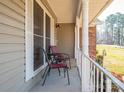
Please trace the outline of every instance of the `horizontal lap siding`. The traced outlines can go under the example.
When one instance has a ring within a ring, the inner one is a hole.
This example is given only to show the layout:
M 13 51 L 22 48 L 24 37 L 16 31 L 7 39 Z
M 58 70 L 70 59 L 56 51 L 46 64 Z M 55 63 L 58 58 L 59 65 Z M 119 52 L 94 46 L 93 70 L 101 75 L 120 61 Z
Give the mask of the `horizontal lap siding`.
M 15 4 L 19 2 L 15 2 L 15 0 L 0 0 L 0 91 L 14 91 L 14 88 L 12 88 L 13 86 L 15 87 L 19 86 L 14 84 L 19 84 L 21 80 L 24 84 L 24 50 L 24 8 L 22 8 L 17 4 Z M 24 3 L 20 4 L 24 7 Z M 22 1 L 16 0 L 17 1 L 21 2 Z
M 35 77 L 34 78 L 27 82 L 26 83 L 24 79 L 25 75 L 25 71 L 24 73 L 25 67 L 24 65 L 25 61 L 25 24 L 25 0 L 0 0 L 0 91 L 27 91 L 33 86 L 40 80 L 40 75 Z

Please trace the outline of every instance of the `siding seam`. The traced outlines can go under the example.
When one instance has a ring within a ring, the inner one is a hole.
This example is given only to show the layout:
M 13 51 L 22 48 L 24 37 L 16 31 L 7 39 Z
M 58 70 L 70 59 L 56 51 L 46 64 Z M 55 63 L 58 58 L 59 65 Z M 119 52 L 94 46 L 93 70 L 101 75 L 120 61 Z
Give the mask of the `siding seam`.
M 11 78 L 15 77 L 16 76 L 18 75 L 16 74 L 14 75 L 7 80 L 7 81 L 11 80 Z M 0 83 L 1 84 L 5 83 L 6 81 L 3 81 L 5 82 Z M 20 65 L 18 68 L 22 68 Z M 18 71 L 21 72 L 23 71 Z M 15 71 L 17 71 L 16 69 Z
M 23 10 L 26 10 L 18 4 L 19 3 L 14 2 L 14 0 L 10 0 L 20 8 Z
M 24 38 L 24 35 L 17 35 L 4 33 L 0 33 L 2 35 L 13 36 L 13 37 Z
M 1 15 L 5 16 L 18 22 L 24 25 L 24 22 L 19 20 L 15 18 L 5 14 L 0 12 Z
M 0 23 L 0 24 L 5 25 L 11 27 L 24 31 L 25 29 L 20 28 L 9 25 L 8 24 Z
M 4 5 L 5 6 L 9 9 L 10 9 L 24 18 L 26 17 L 13 9 L 4 4 L 0 2 L 0 4 Z
M 9 69 L 7 69 L 9 70 L 1 73 L 0 72 L 0 76 L 1 74 L 4 75 L 4 73 L 9 73 L 7 72 L 12 71 L 17 68 L 22 67 L 24 63 L 22 63 L 17 66 L 13 68 Z
M 24 57 L 25 56 L 21 57 L 20 57 L 12 60 L 0 62 L 0 64 L 12 63 L 17 60 L 23 59 Z
M 17 50 L 19 51 L 15 50 L 17 51 L 12 51 L 1 53 L 0 54 L 1 55 L 12 53 L 22 52 L 23 51 L 24 53 L 24 49 L 22 50 Z
M 0 43 L 1 44 L 25 44 L 23 43 Z

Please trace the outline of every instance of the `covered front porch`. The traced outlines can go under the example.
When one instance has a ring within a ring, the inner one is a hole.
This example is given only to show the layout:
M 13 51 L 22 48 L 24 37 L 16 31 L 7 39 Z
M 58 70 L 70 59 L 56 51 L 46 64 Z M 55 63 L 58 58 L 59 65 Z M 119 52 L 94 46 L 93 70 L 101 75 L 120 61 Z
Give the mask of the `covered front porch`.
M 96 20 L 97 18 L 112 1 L 113 0 L 100 0 L 102 1 L 97 0 L 91 1 L 93 0 L 79 0 L 78 2 L 72 1 L 68 1 L 48 0 L 49 8 L 50 6 L 53 11 L 53 15 L 55 13 L 54 17 L 56 18 L 54 34 L 54 40 L 52 37 L 53 41 L 51 44 L 56 46 L 63 52 L 68 54 L 75 60 L 71 60 L 72 69 L 69 70 L 70 80 L 71 85 L 67 85 L 66 78 L 65 79 L 62 72 L 60 77 L 58 74 L 56 70 L 52 70 L 50 76 L 48 76 L 46 82 L 44 86 L 42 86 L 42 80 L 31 89 L 30 91 L 37 92 L 60 92 L 58 91 L 65 92 L 69 92 L 92 91 L 96 92 L 102 91 L 100 92 L 107 91 L 112 91 L 114 90 L 112 86 L 115 85 L 117 90 L 115 91 L 123 91 L 123 84 L 110 73 L 96 62 L 95 63 L 96 49 Z
M 16 91 L 45 92 L 82 92 L 80 91 L 87 92 L 100 92 L 107 91 L 105 92 L 118 91 L 124 91 L 124 84 L 118 79 L 114 76 L 108 71 L 97 63 L 95 59 L 96 53 L 96 19 L 113 0 L 0 0 L 0 91 Z M 61 69 L 61 76 L 56 69 L 52 70 L 51 71 L 50 75 L 48 75 L 44 86 L 42 86 L 43 79 L 42 78 L 43 73 L 46 67 L 49 66 L 46 60 L 45 56 L 41 51 L 43 48 L 46 52 L 50 53 L 49 46 L 57 46 L 61 53 L 65 53 L 70 55 L 71 61 L 71 69 L 68 68 L 66 64 L 66 72 L 68 69 L 70 80 L 70 85 L 67 85 L 67 77 L 64 78 L 63 69 Z

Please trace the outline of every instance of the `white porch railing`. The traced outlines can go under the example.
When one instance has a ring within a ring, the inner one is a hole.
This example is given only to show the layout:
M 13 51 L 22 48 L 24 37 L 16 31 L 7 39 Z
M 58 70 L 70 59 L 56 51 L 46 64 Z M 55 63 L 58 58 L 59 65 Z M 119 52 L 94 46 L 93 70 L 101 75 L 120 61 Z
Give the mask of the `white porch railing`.
M 77 56 L 77 64 L 79 71 L 80 76 L 81 76 L 82 70 L 82 53 L 80 49 L 78 49 Z
M 88 86 L 89 86 L 89 87 L 87 91 L 98 92 L 109 92 L 114 91 L 119 92 L 117 91 L 121 92 L 124 91 L 124 83 L 121 82 L 121 81 L 111 74 L 111 73 L 101 66 L 96 62 L 90 58 L 86 56 L 86 55 L 82 53 L 82 56 L 79 61 L 83 62 L 83 60 L 81 61 L 82 58 L 85 58 L 85 60 L 89 65 L 90 63 L 90 71 L 89 69 L 90 73 L 89 72 L 90 76 L 90 80 L 89 80 L 90 82 Z M 79 53 L 79 58 L 81 55 L 81 50 Z M 82 69 L 83 71 L 83 68 Z M 83 77 L 83 74 L 82 75 Z

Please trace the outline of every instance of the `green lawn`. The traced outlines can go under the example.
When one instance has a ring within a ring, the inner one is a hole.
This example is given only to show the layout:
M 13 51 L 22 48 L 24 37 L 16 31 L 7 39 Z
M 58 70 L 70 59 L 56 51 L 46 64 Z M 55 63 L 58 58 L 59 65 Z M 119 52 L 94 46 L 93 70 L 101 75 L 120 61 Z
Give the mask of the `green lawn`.
M 107 54 L 104 58 L 103 66 L 109 70 L 109 71 L 114 72 L 118 74 L 124 75 L 124 48 L 119 48 L 114 46 L 104 45 L 97 45 L 97 50 L 99 55 L 100 54 L 101 55 L 103 50 L 105 49 L 106 50 L 106 54 Z

